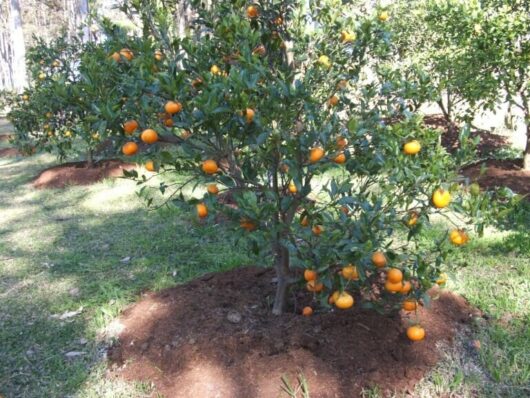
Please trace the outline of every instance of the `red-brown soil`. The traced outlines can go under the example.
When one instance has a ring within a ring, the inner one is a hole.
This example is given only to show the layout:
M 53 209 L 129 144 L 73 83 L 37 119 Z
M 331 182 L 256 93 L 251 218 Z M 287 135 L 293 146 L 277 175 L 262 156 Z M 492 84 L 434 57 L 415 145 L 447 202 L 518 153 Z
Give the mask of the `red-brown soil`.
M 111 177 L 122 177 L 124 170 L 131 170 L 137 167 L 133 164 L 125 163 L 119 160 L 103 160 L 96 163 L 94 167 L 87 167 L 86 162 L 75 162 L 63 164 L 49 168 L 41 172 L 33 181 L 33 186 L 40 189 L 53 188 L 63 188 L 69 185 L 89 185 L 97 182 L 103 179 Z
M 484 188 L 492 188 L 505 186 L 520 194 L 530 196 L 530 170 L 524 170 L 522 167 L 522 159 L 517 161 L 509 160 L 490 160 L 465 168 L 461 173 L 472 180 L 470 181 L 477 181 Z M 486 168 L 484 174 L 481 174 L 482 167 Z
M 189 283 L 155 293 L 146 293 L 141 300 L 124 311 L 120 321 L 124 327 L 115 346 L 109 349 L 110 366 L 109 377 L 153 382 L 158 392 L 166 397 L 276 398 L 286 396 L 281 390 L 281 376 L 286 375 L 295 386 L 298 373 L 307 378 L 311 398 L 340 397 L 358 397 L 363 387 L 377 385 L 387 391 L 403 391 L 412 388 L 439 360 L 436 344 L 442 341 L 450 343 L 459 325 L 478 315 L 463 298 L 446 292 L 435 291 L 439 296 L 428 309 L 420 309 L 418 314 L 427 334 L 424 341 L 412 343 L 405 336 L 406 327 L 416 319 L 414 315 L 400 314 L 390 317 L 356 307 L 350 310 L 316 311 L 311 318 L 300 316 L 301 307 L 311 303 L 311 294 L 301 291 L 296 297 L 296 309 L 279 317 L 271 314 L 269 307 L 274 291 L 273 271 L 261 268 L 250 267 L 217 274 L 210 274 Z
M 449 152 L 453 152 L 457 150 L 459 146 L 459 134 L 461 129 L 458 125 L 448 123 L 446 119 L 441 115 L 424 116 L 424 123 L 429 127 L 437 129 L 442 132 L 442 144 Z M 504 147 L 509 146 L 509 141 L 506 137 L 483 130 L 472 129 L 470 135 L 473 139 L 476 135 L 480 137 L 480 141 L 477 147 L 478 153 L 482 155 L 490 153 L 495 150 Z
M 4 148 L 0 149 L 0 157 L 13 157 L 21 155 L 19 151 L 17 149 L 13 148 Z

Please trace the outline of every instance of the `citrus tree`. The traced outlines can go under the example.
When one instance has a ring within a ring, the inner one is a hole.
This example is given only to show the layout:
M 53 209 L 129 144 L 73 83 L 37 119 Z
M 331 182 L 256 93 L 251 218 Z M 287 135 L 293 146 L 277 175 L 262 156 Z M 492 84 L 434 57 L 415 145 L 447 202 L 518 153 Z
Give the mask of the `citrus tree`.
M 382 310 L 415 309 L 418 300 L 429 301 L 425 291 L 444 280 L 440 276 L 448 246 L 466 244 L 469 234 L 457 228 L 440 236 L 433 249 L 422 250 L 417 243 L 417 235 L 433 213 L 443 214 L 448 207 L 463 213 L 476 207 L 477 187 L 471 196 L 456 183 L 456 158 L 451 158 L 437 142 L 437 133 L 424 128 L 420 117 L 406 112 L 385 93 L 385 82 L 378 83 L 365 77 L 371 68 L 391 55 L 390 34 L 386 26 L 391 15 L 384 9 L 361 15 L 342 1 L 305 2 L 293 1 L 249 3 L 245 1 L 220 2 L 205 10 L 197 5 L 197 19 L 188 37 L 175 37 L 159 43 L 167 69 L 156 74 L 157 83 L 141 93 L 155 99 L 147 106 L 140 106 L 134 119 L 122 120 L 139 128 L 123 145 L 124 154 L 137 154 L 139 141 L 149 146 L 141 153 L 148 170 L 163 173 L 187 173 L 189 180 L 172 187 L 162 182 L 158 188 L 173 195 L 181 206 L 194 206 L 199 219 L 214 220 L 221 212 L 258 253 L 273 264 L 278 280 L 272 310 L 277 315 L 286 310 L 288 289 L 304 280 L 305 287 L 325 306 L 331 304 L 343 309 L 353 307 L 356 298 L 363 306 Z M 190 195 L 190 187 L 204 186 L 204 196 Z M 145 185 L 151 179 L 132 171 L 130 175 Z M 412 328 L 411 338 L 421 338 L 421 329 Z M 141 191 L 149 197 L 146 186 Z

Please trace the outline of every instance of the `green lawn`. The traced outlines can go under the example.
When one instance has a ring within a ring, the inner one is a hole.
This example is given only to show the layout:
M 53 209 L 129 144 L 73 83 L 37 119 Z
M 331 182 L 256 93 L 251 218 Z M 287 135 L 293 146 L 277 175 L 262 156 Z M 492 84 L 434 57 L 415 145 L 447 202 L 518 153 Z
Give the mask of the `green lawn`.
M 62 190 L 34 190 L 29 182 L 40 170 L 55 163 L 47 154 L 30 158 L 0 158 L 0 393 L 6 397 L 132 397 L 149 396 L 150 385 L 133 385 L 105 380 L 105 343 L 112 338 L 113 321 L 125 305 L 136 300 L 144 289 L 160 289 L 186 281 L 207 272 L 224 270 L 254 262 L 240 249 L 236 250 L 221 226 L 197 227 L 194 218 L 178 209 L 148 211 L 135 193 L 135 184 L 126 180 L 108 180 L 89 187 L 72 187 Z M 453 347 L 438 347 L 445 352 L 443 361 L 417 388 L 417 396 L 432 397 L 453 394 L 459 396 L 524 396 L 530 394 L 530 251 L 528 232 L 493 232 L 454 253 L 451 263 L 466 265 L 457 272 L 450 271 L 449 287 L 464 295 L 489 316 L 489 321 L 477 321 L 470 331 L 461 335 Z M 478 352 L 470 348 L 470 341 L 479 339 L 482 347 Z M 378 389 L 366 390 L 366 396 L 378 396 Z M 0 123 L 0 133 L 8 131 L 8 126 Z

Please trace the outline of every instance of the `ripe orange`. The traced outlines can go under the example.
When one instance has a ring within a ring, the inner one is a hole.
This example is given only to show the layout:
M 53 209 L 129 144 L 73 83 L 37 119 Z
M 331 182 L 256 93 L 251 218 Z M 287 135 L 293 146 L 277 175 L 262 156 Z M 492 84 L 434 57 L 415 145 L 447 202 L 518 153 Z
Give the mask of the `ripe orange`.
M 309 224 L 309 220 L 307 216 L 305 216 L 300 219 L 300 224 L 305 227 L 307 227 Z
M 214 75 L 221 75 L 222 72 L 221 72 L 220 68 L 216 65 L 212 65 L 211 69 L 210 67 L 210 72 Z
M 245 116 L 247 124 L 251 124 L 253 122 L 255 114 L 255 112 L 253 109 L 249 108 L 248 107 L 245 111 Z
M 378 19 L 382 22 L 386 22 L 390 17 L 388 11 L 383 11 L 379 14 Z
M 329 69 L 331 66 L 331 62 L 328 56 L 324 55 L 321 55 L 318 59 L 318 61 L 319 65 L 327 69 Z
M 154 56 L 157 61 L 162 61 L 164 59 L 164 55 L 161 51 L 157 50 L 156 52 L 155 50 Z
M 256 229 L 256 224 L 252 221 L 248 219 L 245 218 L 240 221 L 240 227 L 244 229 L 248 232 L 250 232 Z
M 401 283 L 403 279 L 403 275 L 402 271 L 396 268 L 391 268 L 387 273 L 387 280 L 391 282 L 392 283 Z
M 154 172 L 155 170 L 155 166 L 153 161 L 152 160 L 148 160 L 145 164 L 146 171 L 147 170 L 151 172 Z
M 410 340 L 415 341 L 420 341 L 424 339 L 425 335 L 425 331 L 422 327 L 418 325 L 410 326 L 407 330 L 407 336 Z
M 317 235 L 317 236 L 321 234 L 323 231 L 324 230 L 322 226 L 320 225 L 316 225 L 314 226 L 313 226 L 312 230 L 313 234 Z
M 339 104 L 339 98 L 335 95 L 334 95 L 328 99 L 328 105 L 333 107 Z
M 46 76 L 46 74 L 42 72 L 38 75 L 39 80 L 45 80 Z
M 324 151 L 321 147 L 315 147 L 310 150 L 310 162 L 314 164 L 321 160 L 324 156 L 325 152 Z
M 359 280 L 359 276 L 358 272 L 357 267 L 351 264 L 349 264 L 349 265 L 342 268 L 342 275 L 345 279 L 350 280 L 356 281 Z
M 386 257 L 383 252 L 377 251 L 373 253 L 372 257 L 372 261 L 374 265 L 378 268 L 386 267 L 387 261 Z
M 317 280 L 318 274 L 315 270 L 305 269 L 304 272 L 304 279 L 307 281 L 313 281 Z
M 138 145 L 134 142 L 127 142 L 127 143 L 123 145 L 122 150 L 123 154 L 127 156 L 131 156 L 135 155 L 138 151 Z
M 118 52 L 114 52 L 114 53 L 110 55 L 110 59 L 111 57 L 115 62 L 119 62 L 121 59 L 120 54 Z
M 345 148 L 348 144 L 348 140 L 344 137 L 340 136 L 342 137 L 338 137 L 336 140 L 337 147 L 341 149 Z
M 135 120 L 129 120 L 124 123 L 123 127 L 125 134 L 130 135 L 134 133 L 139 126 L 137 121 Z
M 459 246 L 466 244 L 468 242 L 469 238 L 465 231 L 457 229 L 453 230 L 452 230 L 449 236 L 450 241 L 454 244 L 454 245 Z
M 419 141 L 415 140 L 408 142 L 404 145 L 403 150 L 405 154 L 410 155 L 414 155 L 420 152 L 421 148 Z
M 338 298 L 340 294 L 340 291 L 336 291 L 331 295 L 329 296 L 328 301 L 329 304 L 334 304 Z
M 171 115 L 178 113 L 182 111 L 182 105 L 180 102 L 176 101 L 169 101 L 165 104 L 164 108 L 167 113 Z
M 217 173 L 219 169 L 216 161 L 209 159 L 210 160 L 205 160 L 202 164 L 202 169 L 206 174 L 210 174 L 211 175 Z
M 197 204 L 196 208 L 198 217 L 200 218 L 204 218 L 207 217 L 208 213 L 208 209 L 206 205 L 203 203 L 199 203 L 201 204 Z
M 388 280 L 385 283 L 385 289 L 390 292 L 393 293 L 395 293 L 400 292 L 403 287 L 403 284 L 400 282 L 394 283 Z
M 410 281 L 404 281 L 402 287 L 400 291 L 401 294 L 407 294 L 411 291 L 412 287 L 412 285 Z
M 252 19 L 257 18 L 259 15 L 259 10 L 257 6 L 253 5 L 249 6 L 248 5 L 246 12 L 247 12 L 247 16 Z
M 447 207 L 451 201 L 451 194 L 447 191 L 442 188 L 439 188 L 433 192 L 432 199 L 433 205 L 437 208 L 441 209 Z
M 408 311 L 415 311 L 417 307 L 417 301 L 414 299 L 407 299 L 403 301 L 402 306 L 403 310 Z
M 443 273 L 442 272 L 436 281 L 436 285 L 437 284 L 440 286 L 442 286 L 446 284 L 447 280 L 448 279 L 447 274 Z
M 295 194 L 297 193 L 297 188 L 294 182 L 292 180 L 289 184 L 288 189 L 290 193 Z
M 168 118 L 164 120 L 164 125 L 167 127 L 173 127 L 174 123 L 172 119 L 170 118 Z
M 134 54 L 131 50 L 127 48 L 122 48 L 124 49 L 120 50 L 120 55 L 127 59 L 129 61 L 130 61 L 134 58 Z
M 147 129 L 142 132 L 140 137 L 143 142 L 149 144 L 153 144 L 157 142 L 158 140 L 158 136 L 157 132 L 152 129 Z
M 311 307 L 307 306 L 303 308 L 302 313 L 305 316 L 311 316 L 313 313 L 313 309 Z
M 344 164 L 346 161 L 346 154 L 345 156 L 344 152 L 341 152 L 334 158 L 334 162 L 338 164 Z
M 219 193 L 219 190 L 216 184 L 214 183 L 207 185 L 207 191 L 209 194 L 216 195 Z
M 419 218 L 419 214 L 413 211 L 409 213 L 409 218 L 408 216 L 407 225 L 410 227 L 412 227 L 416 225 Z
M 344 43 L 348 43 L 352 42 L 356 39 L 356 35 L 355 33 L 351 33 L 347 31 L 342 31 L 341 34 L 341 42 Z
M 319 282 L 315 281 L 317 280 L 312 280 L 307 282 L 306 287 L 308 291 L 317 293 L 321 292 L 324 288 L 324 287 L 323 283 Z
M 354 300 L 352 296 L 349 293 L 345 292 L 341 292 L 334 302 L 335 306 L 340 309 L 346 309 L 351 308 L 354 304 Z

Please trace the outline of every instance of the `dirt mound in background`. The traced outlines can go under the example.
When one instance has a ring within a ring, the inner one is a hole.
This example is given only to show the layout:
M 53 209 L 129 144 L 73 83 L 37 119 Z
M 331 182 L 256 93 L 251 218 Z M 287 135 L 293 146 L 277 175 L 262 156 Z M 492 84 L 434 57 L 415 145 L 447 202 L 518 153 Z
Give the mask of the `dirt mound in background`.
M 134 164 L 126 163 L 119 160 L 103 160 L 95 164 L 95 167 L 87 167 L 86 162 L 75 162 L 67 163 L 57 166 L 52 167 L 41 172 L 33 181 L 33 186 L 38 189 L 57 188 L 63 188 L 69 185 L 90 185 L 106 178 L 113 177 L 122 177 L 124 170 L 131 170 L 136 167 Z
M 530 170 L 526 170 L 522 169 L 523 163 L 522 159 L 520 160 L 488 160 L 472 166 L 467 167 L 460 172 L 473 181 L 477 181 L 484 188 L 488 188 L 501 187 L 505 186 L 517 193 L 530 196 Z M 483 167 L 485 168 L 484 174 L 480 174 Z
M 428 309 L 421 308 L 417 314 L 428 335 L 423 342 L 413 343 L 405 337 L 405 328 L 416 319 L 414 315 L 401 314 L 391 317 L 356 308 L 346 311 L 318 312 L 308 318 L 300 315 L 301 307 L 311 303 L 312 295 L 301 290 L 295 298 L 296 305 L 292 312 L 278 317 L 272 315 L 269 307 L 274 294 L 273 271 L 261 268 L 248 267 L 217 274 L 210 274 L 189 283 L 155 293 L 144 294 L 141 300 L 124 311 L 120 321 L 124 327 L 117 344 L 108 351 L 112 366 L 108 376 L 153 382 L 158 392 L 168 397 L 238 397 L 281 397 L 281 377 L 287 375 L 294 386 L 299 373 L 307 379 L 311 398 L 359 396 L 363 387 L 378 385 L 384 389 L 400 391 L 410 389 L 437 363 L 439 356 L 436 344 L 441 341 L 451 342 L 458 326 L 478 314 L 463 298 L 446 292 L 435 291 L 439 296 Z

